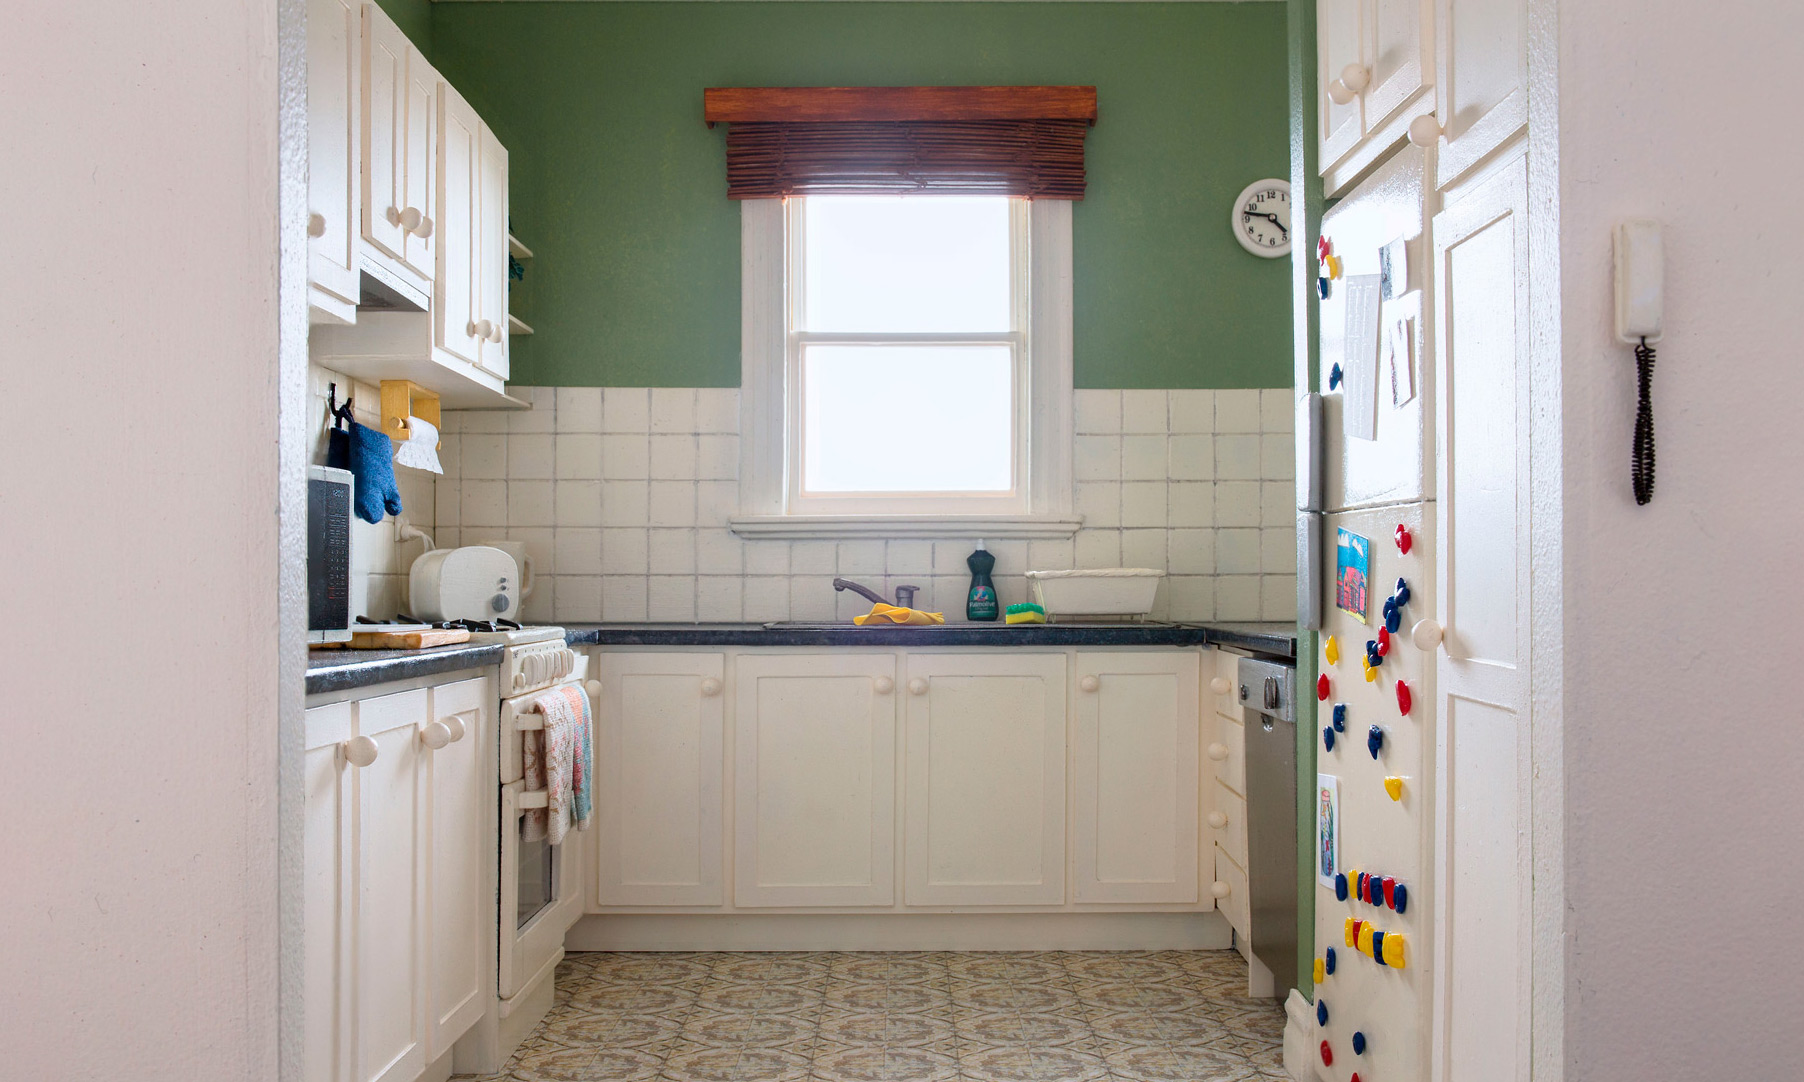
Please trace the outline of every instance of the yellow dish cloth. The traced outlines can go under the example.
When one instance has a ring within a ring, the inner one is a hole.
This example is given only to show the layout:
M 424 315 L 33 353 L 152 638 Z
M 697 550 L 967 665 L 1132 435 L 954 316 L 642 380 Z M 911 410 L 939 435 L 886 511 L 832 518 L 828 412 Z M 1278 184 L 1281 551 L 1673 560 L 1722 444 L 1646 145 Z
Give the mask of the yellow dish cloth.
M 854 617 L 853 623 L 858 626 L 883 626 L 898 625 L 923 626 L 942 625 L 946 621 L 941 613 L 932 613 L 875 602 L 870 613 Z

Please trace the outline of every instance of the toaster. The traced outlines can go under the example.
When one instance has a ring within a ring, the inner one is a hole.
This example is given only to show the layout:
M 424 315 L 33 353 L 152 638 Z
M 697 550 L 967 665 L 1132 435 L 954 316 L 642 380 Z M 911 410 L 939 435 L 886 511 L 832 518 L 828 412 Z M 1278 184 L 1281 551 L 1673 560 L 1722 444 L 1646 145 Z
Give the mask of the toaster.
M 412 563 L 409 575 L 409 606 L 411 615 L 425 621 L 514 619 L 520 604 L 519 571 L 511 554 L 489 546 L 465 546 L 427 551 Z

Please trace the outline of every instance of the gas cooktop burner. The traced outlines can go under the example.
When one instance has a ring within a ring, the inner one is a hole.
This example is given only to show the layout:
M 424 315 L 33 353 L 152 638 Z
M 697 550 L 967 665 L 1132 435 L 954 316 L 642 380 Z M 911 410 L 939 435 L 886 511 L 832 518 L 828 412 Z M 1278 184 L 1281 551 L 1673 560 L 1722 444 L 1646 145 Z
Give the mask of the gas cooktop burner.
M 440 630 L 465 630 L 475 633 L 489 633 L 505 631 L 517 631 L 523 629 L 520 623 L 506 619 L 499 619 L 495 621 L 486 621 L 467 619 L 449 620 L 436 622 L 420 621 L 401 613 L 395 618 L 398 623 L 419 623 Z

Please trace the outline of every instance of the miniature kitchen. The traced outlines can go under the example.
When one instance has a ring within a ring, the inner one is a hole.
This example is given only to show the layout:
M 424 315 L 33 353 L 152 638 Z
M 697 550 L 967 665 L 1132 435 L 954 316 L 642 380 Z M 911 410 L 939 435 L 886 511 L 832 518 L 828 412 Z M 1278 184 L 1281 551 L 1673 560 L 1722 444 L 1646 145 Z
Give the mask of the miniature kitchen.
M 26 17 L 20 69 L 73 103 L 50 128 L 0 65 L 10 143 L 63 168 L 6 202 L 42 273 L 19 285 L 22 343 L 79 379 L 20 372 L 20 446 L 60 448 L 69 468 L 17 484 L 47 524 L 15 560 L 27 611 L 181 616 L 185 633 L 122 638 L 105 681 L 53 652 L 19 685 L 65 689 L 62 709 L 20 711 L 18 764 L 66 749 L 95 825 L 69 846 L 69 793 L 18 774 L 14 864 L 34 901 L 8 909 L 8 1067 L 42 1077 L 304 1078 L 307 1082 L 725 1082 L 1488 1082 L 1717 1073 L 1678 1020 L 1733 1038 L 1736 1075 L 1780 1077 L 1760 1002 L 1715 980 L 1796 948 L 1743 942 L 1775 896 L 1734 861 L 1754 842 L 1780 852 L 1776 734 L 1686 747 L 1685 774 L 1647 763 L 1701 659 L 1727 666 L 1688 596 L 1645 596 L 1710 557 L 1716 611 L 1792 580 L 1753 542 L 1727 567 L 1716 549 L 1750 501 L 1716 411 L 1735 400 L 1737 440 L 1787 429 L 1755 386 L 1695 374 L 1703 327 L 1756 358 L 1784 352 L 1696 302 L 1704 287 L 1768 288 L 1700 238 L 1678 199 L 1708 156 L 1764 184 L 1737 144 L 1644 160 L 1687 121 L 1634 123 L 1620 38 L 1664 50 L 1657 31 L 1544 0 L 1150 2 L 198 0 L 169 22 L 86 19 L 98 67 L 51 12 Z M 1707 935 L 1638 895 L 1650 866 L 1675 868 L 1717 907 Z M 1652 704 L 1615 643 L 1686 642 Z M 207 342 L 168 316 L 175 281 L 212 298 Z M 57 260 L 97 246 L 88 218 L 109 219 L 128 239 L 75 274 Z

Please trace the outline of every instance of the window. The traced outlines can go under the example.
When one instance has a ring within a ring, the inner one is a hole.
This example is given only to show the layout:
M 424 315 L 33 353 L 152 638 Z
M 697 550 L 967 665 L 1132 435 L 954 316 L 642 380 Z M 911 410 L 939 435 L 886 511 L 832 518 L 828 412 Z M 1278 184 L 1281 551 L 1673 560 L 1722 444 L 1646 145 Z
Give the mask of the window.
M 1017 537 L 1068 536 L 1077 526 L 1070 507 L 1070 203 L 987 195 L 814 195 L 743 202 L 745 357 L 741 534 L 768 536 L 945 536 L 949 530 Z

